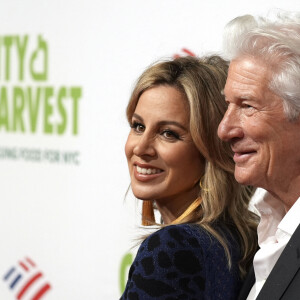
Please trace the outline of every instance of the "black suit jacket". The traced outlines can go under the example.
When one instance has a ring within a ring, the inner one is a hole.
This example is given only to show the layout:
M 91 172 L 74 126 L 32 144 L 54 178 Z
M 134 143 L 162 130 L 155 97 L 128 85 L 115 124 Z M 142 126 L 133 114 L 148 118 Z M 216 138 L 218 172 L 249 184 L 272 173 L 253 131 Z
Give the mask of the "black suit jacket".
M 300 225 L 299 225 L 286 246 L 271 272 L 258 296 L 255 300 L 300 300 Z M 238 300 L 245 300 L 255 282 L 255 275 L 252 267 L 241 290 Z

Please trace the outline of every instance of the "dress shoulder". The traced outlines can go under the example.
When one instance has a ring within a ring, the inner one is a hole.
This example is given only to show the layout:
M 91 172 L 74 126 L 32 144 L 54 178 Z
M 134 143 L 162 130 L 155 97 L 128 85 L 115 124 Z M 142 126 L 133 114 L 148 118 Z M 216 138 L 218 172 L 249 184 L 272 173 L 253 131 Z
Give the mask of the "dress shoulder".
M 220 287 L 215 288 L 215 284 L 209 281 L 226 281 L 226 285 L 236 286 L 239 278 L 236 273 L 233 277 L 229 269 L 226 256 L 223 248 L 217 240 L 205 230 L 196 225 L 180 224 L 165 227 L 152 234 L 144 240 L 139 249 L 136 257 L 130 269 L 128 281 L 125 291 L 121 299 L 136 300 L 140 299 L 149 300 L 200 299 L 235 299 L 233 298 L 222 298 L 216 296 Z M 216 264 L 225 271 L 217 275 Z M 230 293 L 235 293 L 236 288 L 229 288 Z

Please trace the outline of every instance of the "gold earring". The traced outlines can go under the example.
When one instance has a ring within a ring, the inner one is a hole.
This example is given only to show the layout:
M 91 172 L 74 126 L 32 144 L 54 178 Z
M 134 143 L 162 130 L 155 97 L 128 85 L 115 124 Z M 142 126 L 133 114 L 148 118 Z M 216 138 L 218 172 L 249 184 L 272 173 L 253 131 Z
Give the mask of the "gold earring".
M 145 226 L 150 226 L 155 224 L 154 210 L 153 205 L 153 201 L 151 200 L 143 200 L 142 211 L 142 225 Z

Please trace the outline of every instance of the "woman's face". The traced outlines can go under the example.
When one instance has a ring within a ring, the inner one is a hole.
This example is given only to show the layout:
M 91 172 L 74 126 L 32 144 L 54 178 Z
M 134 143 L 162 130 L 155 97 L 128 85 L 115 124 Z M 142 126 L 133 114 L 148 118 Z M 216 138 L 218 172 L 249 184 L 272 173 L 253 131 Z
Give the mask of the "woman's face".
M 160 85 L 147 90 L 141 95 L 131 120 L 131 128 L 125 148 L 131 180 L 131 185 L 134 195 L 138 198 L 144 200 L 155 200 L 159 204 L 177 203 L 177 207 L 185 203 L 189 203 L 197 198 L 199 188 L 198 183 L 204 172 L 204 159 L 194 144 L 189 129 L 189 113 L 187 100 L 176 88 L 164 85 Z

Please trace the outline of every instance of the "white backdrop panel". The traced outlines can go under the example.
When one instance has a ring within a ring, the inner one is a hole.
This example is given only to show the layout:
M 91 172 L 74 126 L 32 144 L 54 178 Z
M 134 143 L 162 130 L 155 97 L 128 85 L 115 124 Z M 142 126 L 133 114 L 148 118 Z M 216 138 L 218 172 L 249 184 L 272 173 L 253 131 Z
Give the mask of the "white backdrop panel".
M 181 49 L 186 48 L 198 55 L 220 51 L 224 25 L 237 15 L 263 13 L 274 7 L 295 11 L 300 9 L 299 1 L 293 0 L 238 1 L 162 0 L 143 1 L 133 0 L 114 0 L 110 1 L 80 0 L 11 0 L 0 2 L 0 178 L 1 185 L 0 220 L 0 299 L 7 300 L 19 298 L 26 300 L 32 298 L 49 300 L 118 299 L 121 293 L 119 288 L 121 259 L 134 244 L 133 238 L 137 236 L 138 210 L 132 195 L 123 200 L 130 181 L 123 149 L 129 129 L 125 117 L 125 108 L 134 82 L 147 65 L 158 59 L 184 53 Z

